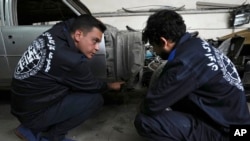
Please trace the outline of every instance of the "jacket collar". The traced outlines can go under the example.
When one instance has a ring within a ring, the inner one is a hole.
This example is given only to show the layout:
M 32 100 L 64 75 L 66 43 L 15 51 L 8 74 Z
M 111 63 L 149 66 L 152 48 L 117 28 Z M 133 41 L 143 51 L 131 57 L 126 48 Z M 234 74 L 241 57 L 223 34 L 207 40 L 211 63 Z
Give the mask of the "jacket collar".
M 179 41 L 175 46 L 174 48 L 170 53 L 170 55 L 169 55 L 167 60 L 170 61 L 174 59 L 176 52 L 176 48 L 178 48 L 178 46 L 179 46 L 190 38 L 191 38 L 191 34 L 187 32 L 187 33 L 184 34 Z

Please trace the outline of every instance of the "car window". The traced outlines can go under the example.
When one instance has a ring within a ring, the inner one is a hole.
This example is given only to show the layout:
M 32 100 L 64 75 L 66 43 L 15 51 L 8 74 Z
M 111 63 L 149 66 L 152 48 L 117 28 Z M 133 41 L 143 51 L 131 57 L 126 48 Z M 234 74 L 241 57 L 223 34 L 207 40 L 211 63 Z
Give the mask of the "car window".
M 89 9 L 82 3 L 78 0 L 62 0 L 68 7 L 72 9 L 72 11 L 73 11 L 78 15 L 83 14 L 87 14 L 91 15 L 91 13 Z
M 18 0 L 17 3 L 17 9 L 18 25 L 47 25 L 54 24 L 59 21 L 74 17 L 77 15 L 60 0 L 34 0 Z

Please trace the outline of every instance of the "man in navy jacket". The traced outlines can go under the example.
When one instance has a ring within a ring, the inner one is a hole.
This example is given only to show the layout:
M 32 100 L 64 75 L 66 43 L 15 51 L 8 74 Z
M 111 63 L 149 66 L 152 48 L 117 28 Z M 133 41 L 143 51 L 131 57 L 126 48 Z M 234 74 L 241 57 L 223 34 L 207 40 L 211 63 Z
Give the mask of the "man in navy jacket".
M 135 121 L 135 126 L 139 134 L 150 140 L 157 141 L 216 141 L 229 140 L 229 129 L 230 125 L 238 124 L 242 125 L 250 123 L 250 116 L 241 80 L 233 63 L 224 55 L 205 41 L 197 37 L 192 37 L 190 33 L 186 32 L 186 26 L 182 17 L 174 11 L 168 10 L 162 10 L 150 16 L 144 29 L 142 35 L 143 41 L 152 45 L 157 54 L 167 61 L 158 79 L 149 89 L 141 105 L 141 110 L 137 115 Z
M 45 140 L 54 141 L 70 141 L 70 139 L 66 139 L 65 136 L 69 130 L 79 125 L 100 109 L 103 103 L 103 98 L 101 93 L 111 90 L 119 90 L 120 86 L 123 82 L 106 83 L 96 78 L 92 73 L 88 65 L 87 60 L 92 58 L 99 49 L 99 47 L 103 34 L 106 29 L 105 25 L 90 15 L 82 15 L 57 24 L 34 40 L 24 53 L 17 65 L 12 82 L 11 92 L 12 92 L 11 110 L 12 114 L 16 116 L 21 123 L 21 124 L 16 130 L 17 135 L 29 141 Z M 41 132 L 46 133 L 44 137 L 40 136 Z

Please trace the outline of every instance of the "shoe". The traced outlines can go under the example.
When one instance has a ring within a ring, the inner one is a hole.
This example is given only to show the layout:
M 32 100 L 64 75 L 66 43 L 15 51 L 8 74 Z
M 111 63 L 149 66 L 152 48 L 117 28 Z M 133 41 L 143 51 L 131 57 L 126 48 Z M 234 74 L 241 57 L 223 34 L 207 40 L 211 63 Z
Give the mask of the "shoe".
M 27 141 L 38 141 L 39 139 L 31 130 L 27 128 L 22 125 L 19 125 L 15 130 L 15 134 L 21 139 Z

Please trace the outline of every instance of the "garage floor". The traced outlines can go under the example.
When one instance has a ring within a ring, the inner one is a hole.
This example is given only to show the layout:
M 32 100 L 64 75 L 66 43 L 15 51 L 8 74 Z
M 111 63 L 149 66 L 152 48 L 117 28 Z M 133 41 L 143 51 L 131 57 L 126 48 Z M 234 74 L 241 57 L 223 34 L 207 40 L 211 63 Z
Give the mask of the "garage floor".
M 68 137 L 69 137 L 78 141 L 145 141 L 137 134 L 133 124 L 134 119 L 137 109 L 139 102 L 140 104 L 141 96 L 145 93 L 145 89 L 140 91 L 136 91 L 125 93 L 119 94 L 114 100 L 110 101 L 104 105 L 103 110 L 94 117 L 88 120 L 74 129 L 69 132 Z M 10 115 L 10 99 L 8 95 L 8 92 L 4 92 L 0 91 L 0 140 L 7 141 L 20 141 L 20 139 L 13 133 L 13 129 L 19 125 L 19 123 L 14 116 Z M 250 107 L 250 103 L 248 103 L 249 109 Z
M 133 124 L 134 119 L 137 109 L 139 102 L 140 104 L 141 96 L 145 90 L 136 91 L 125 93 L 119 93 L 115 98 L 112 93 L 112 100 L 109 100 L 104 106 L 101 112 L 96 115 L 91 119 L 88 120 L 76 128 L 69 132 L 68 137 L 74 139 L 78 141 L 145 141 L 137 134 Z M 0 91 L 0 141 L 22 141 L 14 134 L 13 130 L 19 125 L 19 123 L 16 118 L 10 114 L 10 98 L 8 95 L 8 91 L 6 92 Z

